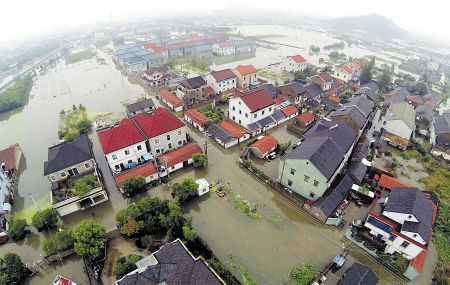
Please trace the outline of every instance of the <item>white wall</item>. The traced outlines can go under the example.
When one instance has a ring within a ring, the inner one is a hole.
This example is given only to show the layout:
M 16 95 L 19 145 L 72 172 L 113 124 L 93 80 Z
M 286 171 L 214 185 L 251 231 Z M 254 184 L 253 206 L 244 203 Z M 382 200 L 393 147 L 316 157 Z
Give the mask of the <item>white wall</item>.
M 391 121 L 386 121 L 386 124 L 382 126 L 386 131 L 397 136 L 410 140 L 413 130 L 410 129 L 404 121 L 400 120 L 389 120 Z
M 208 74 L 206 77 L 207 84 L 212 87 L 212 88 L 216 94 L 229 90 L 234 89 L 237 87 L 237 78 L 233 78 L 227 79 L 220 81 L 217 82 L 211 74 Z
M 215 44 L 212 47 L 213 54 L 214 53 L 218 55 L 228 55 L 235 54 L 235 46 L 223 47 L 219 47 L 219 45 Z
M 184 117 L 185 121 L 186 121 L 197 129 L 201 131 L 202 132 L 204 132 L 204 127 L 203 127 L 199 125 L 195 122 L 189 117 L 185 114 Z
M 347 72 L 340 68 L 336 68 L 334 71 L 333 76 L 338 79 L 343 80 L 346 82 L 352 79 L 352 74 L 347 73 Z
M 306 69 L 307 65 L 307 63 L 306 62 L 300 63 L 295 62 L 291 57 L 286 57 L 282 59 L 281 67 L 282 69 L 289 72 L 302 71 Z
M 249 108 L 244 103 L 240 97 L 230 99 L 229 104 L 229 118 L 234 121 L 243 126 L 246 127 L 250 124 L 266 117 L 274 113 L 274 105 L 271 105 L 255 112 L 251 112 Z M 234 111 L 233 109 L 234 106 Z
M 154 156 L 158 156 L 164 152 L 175 149 L 185 144 L 186 140 L 186 126 L 168 132 L 155 137 L 149 138 L 149 140 L 151 151 Z M 170 137 L 169 141 L 167 138 L 168 134 Z M 171 143 L 171 147 L 169 147 L 169 143 Z
M 109 164 L 112 171 L 113 171 L 117 170 L 116 166 L 119 166 L 119 171 L 120 169 L 120 164 L 121 162 L 125 166 L 128 162 L 130 160 L 137 163 L 139 158 L 144 154 L 148 152 L 144 141 L 137 143 L 115 151 L 107 154 L 105 156 Z M 129 150 L 129 154 L 125 154 L 125 150 Z M 140 148 L 142 149 L 138 150 L 138 146 L 142 147 Z M 113 156 L 116 156 L 116 159 L 113 158 Z

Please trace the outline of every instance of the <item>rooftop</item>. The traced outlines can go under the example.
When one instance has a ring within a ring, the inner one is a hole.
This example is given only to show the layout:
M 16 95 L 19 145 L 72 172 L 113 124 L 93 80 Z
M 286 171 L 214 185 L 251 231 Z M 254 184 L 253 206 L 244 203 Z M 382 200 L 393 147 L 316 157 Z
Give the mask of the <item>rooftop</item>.
M 230 70 L 232 69 L 223 69 L 225 70 L 215 71 L 211 71 L 211 75 L 213 76 L 216 81 L 221 81 L 232 78 L 234 78 L 237 76 Z
M 155 111 L 152 115 L 146 116 L 143 114 L 138 114 L 134 119 L 136 123 L 142 130 L 148 138 L 152 138 L 168 132 L 185 126 L 183 122 L 182 122 L 176 117 L 166 109 L 159 107 Z
M 191 109 L 184 112 L 184 114 L 190 118 L 197 124 L 201 126 L 202 126 L 206 123 L 211 122 L 211 119 L 210 119 L 195 109 Z
M 167 90 L 163 89 L 159 91 L 158 94 L 160 96 L 166 101 L 172 105 L 175 106 L 177 106 L 183 103 L 183 101 L 172 93 Z
M 315 119 L 315 117 L 312 113 L 308 112 L 309 113 L 304 113 L 297 117 L 297 118 L 301 120 L 305 123 L 309 123 L 311 121 Z
M 304 58 L 300 55 L 297 55 L 293 56 L 287 56 L 296 62 L 297 63 L 302 63 L 306 62 L 306 59 Z
M 247 106 L 250 110 L 252 112 L 259 110 L 274 104 L 274 100 L 273 99 L 266 90 L 262 89 L 260 90 L 245 94 L 239 96 L 241 99 Z
M 399 120 L 401 120 L 406 123 L 408 127 L 412 130 L 416 129 L 415 128 L 415 110 L 409 103 L 405 102 L 400 102 L 398 103 L 393 103 L 387 112 L 386 117 L 386 121 Z
M 281 113 L 282 111 L 286 117 L 288 117 L 292 115 L 296 114 L 300 111 L 297 108 L 292 105 L 290 105 L 286 107 L 281 109 Z
M 344 275 L 339 284 L 348 285 L 374 285 L 378 284 L 378 278 L 370 267 L 364 265 L 357 262 L 354 262 L 352 265 Z
M 232 133 L 239 138 L 247 134 L 247 131 L 234 123 L 230 121 L 225 121 L 225 120 L 219 123 L 220 126 Z
M 112 152 L 137 143 L 140 142 L 145 141 L 145 137 L 143 136 L 135 125 L 131 119 L 123 118 L 119 125 L 109 129 L 98 132 L 98 136 L 103 149 L 104 153 L 107 154 Z
M 177 164 L 185 161 L 191 158 L 193 154 L 199 153 L 203 153 L 201 149 L 198 145 L 197 143 L 190 143 L 188 144 L 183 146 L 179 148 L 169 152 L 163 154 L 158 157 L 159 161 L 163 163 L 164 165 L 167 160 L 167 167 L 171 167 Z
M 278 143 L 274 137 L 270 136 L 264 136 L 264 137 L 258 140 L 251 145 L 249 146 L 251 147 L 255 147 L 257 148 L 264 154 L 268 152 L 272 149 L 278 145 Z
M 4 170 L 7 171 L 11 170 L 12 169 L 16 169 L 15 146 L 14 145 L 2 150 L 0 150 L 0 164 L 5 163 Z
M 188 84 L 182 84 L 188 89 L 196 89 L 203 86 L 206 86 L 207 84 L 203 77 L 201 76 L 196 76 L 198 77 L 189 78 L 184 81 Z
M 257 73 L 257 69 L 252 65 L 238 65 L 235 69 L 241 76 L 250 74 Z
M 157 171 L 153 163 L 154 162 L 148 162 L 150 163 L 133 168 L 129 171 L 123 172 L 119 175 L 115 177 L 115 180 L 119 188 L 123 187 L 122 186 L 123 181 L 127 178 L 133 178 L 139 176 L 147 177 L 156 173 L 157 173 Z
M 137 102 L 127 105 L 127 107 L 126 108 L 128 113 L 131 113 L 146 109 L 147 108 L 154 108 L 154 103 L 152 99 L 148 98 L 148 99 L 141 100 Z

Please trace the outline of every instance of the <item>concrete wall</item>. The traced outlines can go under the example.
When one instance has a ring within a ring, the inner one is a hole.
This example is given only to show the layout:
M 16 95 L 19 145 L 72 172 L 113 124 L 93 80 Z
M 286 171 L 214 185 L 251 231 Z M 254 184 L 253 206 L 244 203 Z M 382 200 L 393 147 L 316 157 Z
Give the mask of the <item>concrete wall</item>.
M 295 62 L 291 57 L 286 57 L 282 59 L 281 67 L 282 69 L 289 72 L 302 71 L 306 69 L 307 65 L 307 63 L 306 62 L 300 63 Z
M 69 167 L 53 173 L 47 176 L 50 181 L 50 182 L 54 182 L 66 179 L 70 176 L 69 174 L 69 170 L 73 170 L 75 167 L 80 175 L 81 174 L 94 170 L 95 162 L 92 158 L 91 160 L 86 161 Z
M 260 120 L 274 113 L 274 105 L 271 105 L 260 110 L 252 112 L 250 110 L 238 96 L 237 98 L 233 98 L 229 100 L 229 118 L 232 120 L 245 127 L 252 123 Z
M 139 162 L 138 159 L 140 159 L 143 154 L 148 153 L 144 140 L 140 142 L 112 152 L 105 155 L 105 156 L 112 171 L 119 170 L 121 162 L 124 166 L 129 163 L 130 160 L 137 163 Z M 129 154 L 125 154 L 125 150 L 129 152 Z M 138 150 L 138 148 L 139 147 L 142 149 Z
M 212 87 L 212 88 L 216 94 L 229 90 L 234 89 L 237 87 L 237 78 L 232 78 L 224 80 L 217 82 L 211 74 L 208 74 L 206 77 L 207 84 Z
M 173 130 L 155 137 L 149 138 L 150 147 L 153 155 L 157 156 L 162 153 L 175 149 L 185 144 L 187 140 L 186 135 L 186 126 Z M 166 139 L 168 135 L 171 139 Z

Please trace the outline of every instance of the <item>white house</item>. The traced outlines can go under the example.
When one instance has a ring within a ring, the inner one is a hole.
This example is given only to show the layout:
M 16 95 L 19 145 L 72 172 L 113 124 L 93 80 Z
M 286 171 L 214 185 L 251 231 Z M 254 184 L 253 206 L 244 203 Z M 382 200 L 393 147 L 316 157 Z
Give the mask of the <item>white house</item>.
M 170 173 L 182 168 L 187 167 L 193 163 L 192 155 L 198 153 L 202 153 L 201 149 L 197 143 L 189 143 L 179 148 L 163 154 L 158 157 L 158 161 L 164 170 L 163 171 L 164 174 L 167 173 L 165 170 L 167 167 L 169 173 Z
M 206 128 L 212 121 L 207 117 L 195 109 L 191 109 L 184 112 L 184 117 L 185 121 L 186 121 L 192 125 L 197 129 L 202 132 L 203 132 L 207 129 Z
M 210 184 L 204 179 L 198 179 L 195 181 L 199 186 L 197 190 L 197 195 L 200 196 L 201 196 L 209 192 L 210 190 Z
M 412 136 L 415 129 L 415 109 L 407 102 L 392 103 L 385 116 L 383 123 L 383 129 L 392 134 L 399 137 L 409 140 Z
M 146 146 L 146 138 L 141 133 L 131 119 L 123 118 L 119 125 L 102 131 L 98 132 L 99 139 L 103 149 L 107 161 L 112 171 L 117 173 L 145 161 L 144 155 L 149 152 Z
M 215 71 L 211 71 L 211 73 L 206 76 L 206 81 L 208 85 L 212 87 L 214 93 L 218 94 L 225 91 L 230 90 L 237 88 L 237 76 L 233 73 L 231 69 L 223 69 L 225 70 Z
M 245 127 L 254 122 L 261 120 L 261 119 L 269 116 L 274 113 L 274 107 L 275 103 L 273 99 L 266 90 L 262 89 L 248 93 L 236 92 L 235 97 L 229 100 L 229 118 L 235 122 Z
M 226 55 L 230 55 L 235 54 L 235 46 L 233 42 L 229 41 L 225 42 L 222 42 L 213 44 L 212 49 L 213 53 L 219 55 L 223 56 Z
M 307 66 L 307 62 L 305 58 L 304 58 L 300 55 L 296 55 L 294 56 L 288 56 L 284 58 L 283 59 L 281 65 L 281 69 L 285 71 L 292 72 L 301 71 L 305 70 Z
M 344 81 L 346 82 L 350 81 L 353 77 L 353 71 L 349 66 L 345 65 L 340 65 L 334 69 L 333 74 L 334 77 Z

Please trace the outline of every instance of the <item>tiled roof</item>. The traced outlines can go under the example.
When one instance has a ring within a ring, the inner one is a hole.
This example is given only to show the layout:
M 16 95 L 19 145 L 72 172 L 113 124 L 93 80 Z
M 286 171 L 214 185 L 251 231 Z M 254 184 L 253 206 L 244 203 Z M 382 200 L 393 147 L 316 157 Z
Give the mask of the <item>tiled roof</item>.
M 113 127 L 113 128 L 98 132 L 99 139 L 103 149 L 104 153 L 107 154 L 112 152 L 145 140 L 145 138 L 140 132 L 133 122 L 129 119 L 125 118 L 124 117 L 118 126 Z
M 182 162 L 183 162 L 191 158 L 193 154 L 198 153 L 203 153 L 201 149 L 198 145 L 197 143 L 190 143 L 182 147 L 166 153 L 159 156 L 158 158 L 164 165 L 167 157 L 167 166 L 170 167 Z
M 184 81 L 189 85 L 184 87 L 191 87 L 186 89 L 196 89 L 203 86 L 208 85 L 202 76 L 196 76 L 198 77 L 189 78 Z
M 328 82 L 333 80 L 332 76 L 330 75 L 326 72 L 323 72 L 317 75 L 322 78 L 325 82 Z
M 386 115 L 386 121 L 399 120 L 403 121 L 411 130 L 415 130 L 415 110 L 409 103 L 405 102 L 398 102 L 400 103 L 396 103 L 392 104 L 388 111 Z
M 407 98 L 408 100 L 416 103 L 419 104 L 421 103 L 421 100 L 412 96 L 407 96 Z
M 237 76 L 230 70 L 232 69 L 223 69 L 225 70 L 215 71 L 211 71 L 211 76 L 217 81 L 222 81 L 228 79 L 234 78 Z
M 165 74 L 170 72 L 168 67 L 165 64 L 164 66 L 154 67 L 149 68 L 144 71 L 147 75 L 152 75 L 156 72 L 159 72 Z
M 416 269 L 417 272 L 420 273 L 422 272 L 422 270 L 424 263 L 426 259 L 427 252 L 426 250 L 422 250 L 416 257 L 411 260 L 410 266 L 411 266 Z
M 16 168 L 15 153 L 15 146 L 12 146 L 0 151 L 0 165 L 3 163 L 5 163 L 4 171 L 8 171 Z
M 278 145 L 278 143 L 274 137 L 270 136 L 264 136 L 264 137 L 258 140 L 249 147 L 255 147 L 259 149 L 263 154 L 265 154 Z
M 191 110 L 187 110 L 184 114 L 190 118 L 197 124 L 201 126 L 202 126 L 206 123 L 211 122 L 211 120 L 207 117 L 195 109 L 189 109 Z
M 126 172 L 115 177 L 115 181 L 120 189 L 124 180 L 129 177 L 129 178 L 133 178 L 139 176 L 147 177 L 157 173 L 157 171 L 152 161 L 147 164 L 133 168 L 132 170 Z
M 284 102 L 284 100 L 283 99 L 278 97 L 279 98 L 274 98 L 275 104 L 276 105 L 278 105 Z
M 153 100 L 149 98 L 147 99 L 141 100 L 137 102 L 127 105 L 127 107 L 126 108 L 128 113 L 130 113 L 146 109 L 147 108 L 152 108 L 155 106 Z
M 286 117 L 284 113 L 279 110 L 275 111 L 272 115 L 269 116 L 274 120 L 277 121 L 277 122 L 285 119 Z
M 303 87 L 305 87 L 306 88 L 307 96 L 308 99 L 312 99 L 318 96 L 323 93 L 323 90 L 316 84 L 309 84 Z
M 158 53 L 156 52 L 161 52 L 169 50 L 166 48 L 168 47 L 162 46 L 158 46 L 150 48 L 154 51 L 152 52 Z
M 235 69 L 241 76 L 249 74 L 257 73 L 257 69 L 252 65 L 238 65 Z
M 179 98 L 167 90 L 163 89 L 159 91 L 158 94 L 160 96 L 170 104 L 173 106 L 177 106 L 183 103 L 183 101 Z
M 306 113 L 304 113 L 299 116 L 298 115 L 298 119 L 302 120 L 305 124 L 310 122 L 311 121 L 315 119 L 315 117 L 312 113 L 308 112 Z
M 437 116 L 434 125 L 436 134 L 446 134 L 450 133 L 450 115 L 448 114 L 442 114 L 444 115 Z
M 319 197 L 314 203 L 313 206 L 320 209 L 327 218 L 331 216 L 347 195 L 351 188 L 353 184 L 353 180 L 349 175 L 345 175 L 338 185 L 337 185 L 335 189 L 329 189 L 325 192 L 323 196 Z
M 210 124 L 207 129 L 207 133 L 211 135 L 214 139 L 218 139 L 224 143 L 228 143 L 238 138 L 234 135 L 234 134 L 229 131 L 225 129 L 221 126 L 217 124 Z
M 325 92 L 326 94 L 330 96 L 335 97 L 334 94 L 335 96 L 338 92 L 338 89 L 334 87 L 330 89 Z
M 150 43 L 143 45 L 144 50 L 145 49 L 148 49 L 153 48 L 157 46 L 156 43 Z
M 287 56 L 289 57 L 295 61 L 297 63 L 302 63 L 306 62 L 306 59 L 304 58 L 300 55 L 297 55 L 293 56 Z
M 183 122 L 182 122 L 176 117 L 166 109 L 159 107 L 155 111 L 152 115 L 146 116 L 143 114 L 139 114 L 135 117 L 135 121 L 146 135 L 148 138 L 152 138 L 168 132 L 185 126 Z
M 295 107 L 292 105 L 290 105 L 280 110 L 285 114 L 286 117 L 290 117 L 291 115 L 298 114 L 299 110 Z
M 339 284 L 348 285 L 374 285 L 378 284 L 379 279 L 375 274 L 370 267 L 361 264 L 355 261 L 352 265 L 344 275 Z
M 434 101 L 430 100 L 429 100 L 425 102 L 424 103 L 424 104 L 430 106 L 432 108 L 436 107 L 436 103 Z
M 391 190 L 394 187 L 410 187 L 410 186 L 400 181 L 399 180 L 385 174 L 382 174 L 378 182 L 378 186 Z
M 346 71 L 346 72 L 351 74 L 352 73 L 353 73 L 352 69 L 348 66 L 346 65 L 342 65 L 337 68 L 340 68 Z
M 334 96 L 330 96 L 328 99 L 334 102 L 340 103 L 340 97 Z
M 257 91 L 242 95 L 241 94 L 241 99 L 247 106 L 250 110 L 252 112 L 262 109 L 266 107 L 274 104 L 274 100 L 272 98 L 268 93 L 266 90 L 262 89 Z
M 233 123 L 229 121 L 225 121 L 225 120 L 221 122 L 220 121 L 220 126 L 232 133 L 239 138 L 248 133 L 247 132 L 247 131 Z
M 230 41 L 226 41 L 228 42 L 221 42 L 216 44 L 221 48 L 225 47 L 229 47 L 234 46 L 234 43 Z
M 208 86 L 206 88 L 206 92 L 208 95 L 213 94 L 214 94 L 214 89 L 213 91 L 212 87 Z

